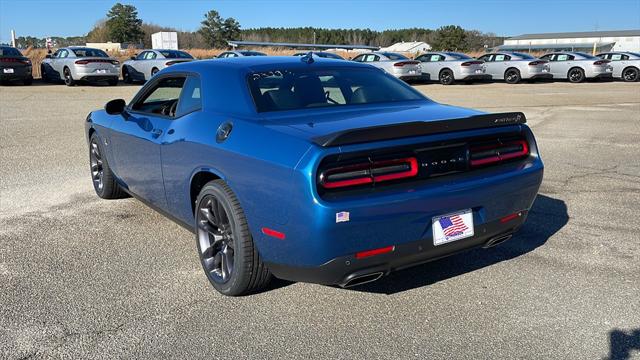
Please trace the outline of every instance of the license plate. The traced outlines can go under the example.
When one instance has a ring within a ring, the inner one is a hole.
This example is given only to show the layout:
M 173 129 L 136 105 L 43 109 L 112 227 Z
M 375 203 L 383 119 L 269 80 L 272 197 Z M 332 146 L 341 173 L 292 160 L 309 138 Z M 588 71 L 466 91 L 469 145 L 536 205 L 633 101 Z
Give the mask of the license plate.
M 436 246 L 474 236 L 473 214 L 471 209 L 464 210 L 432 218 L 432 229 L 434 246 Z
M 96 73 L 100 74 L 104 74 L 107 73 L 107 70 L 103 69 L 98 69 L 97 71 L 96 69 Z
M 14 69 L 12 68 L 5 68 L 4 70 L 3 68 L 3 73 L 9 74 L 13 74 L 14 73 Z
M 409 70 L 408 73 L 411 74 L 416 74 L 416 71 L 414 70 Z
M 483 70 L 482 69 L 478 69 L 474 71 L 476 72 L 475 73 L 479 74 L 483 72 Z

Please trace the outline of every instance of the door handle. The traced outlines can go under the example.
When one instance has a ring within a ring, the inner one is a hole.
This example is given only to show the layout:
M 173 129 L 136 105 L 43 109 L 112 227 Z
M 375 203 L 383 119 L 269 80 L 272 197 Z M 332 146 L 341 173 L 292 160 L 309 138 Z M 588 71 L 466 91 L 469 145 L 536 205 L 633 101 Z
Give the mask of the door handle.
M 153 137 L 156 138 L 158 138 L 163 132 L 163 130 L 161 129 L 153 129 L 151 132 Z

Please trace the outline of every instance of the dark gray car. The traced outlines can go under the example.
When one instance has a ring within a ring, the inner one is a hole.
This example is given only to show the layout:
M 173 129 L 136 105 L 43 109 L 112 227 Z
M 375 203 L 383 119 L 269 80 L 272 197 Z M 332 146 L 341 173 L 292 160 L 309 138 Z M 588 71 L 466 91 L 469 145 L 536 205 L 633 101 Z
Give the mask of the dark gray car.
M 0 81 L 3 83 L 11 81 L 20 81 L 25 85 L 31 85 L 32 81 L 32 62 L 26 57 L 16 48 L 7 46 L 0 46 Z

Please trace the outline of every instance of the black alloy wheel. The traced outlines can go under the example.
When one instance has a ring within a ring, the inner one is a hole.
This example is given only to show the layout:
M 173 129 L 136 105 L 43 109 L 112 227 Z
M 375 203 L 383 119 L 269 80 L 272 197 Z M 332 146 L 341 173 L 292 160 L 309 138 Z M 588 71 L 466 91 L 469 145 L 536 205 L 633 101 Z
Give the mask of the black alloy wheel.
M 639 69 L 631 67 L 624 70 L 622 75 L 622 79 L 626 82 L 633 82 L 638 81 L 639 77 Z
M 65 67 L 63 71 L 64 81 L 65 85 L 69 86 L 73 86 L 75 85 L 75 81 L 72 76 L 69 68 Z
M 584 81 L 585 77 L 584 71 L 582 69 L 578 68 L 573 68 L 569 70 L 568 77 L 570 82 L 575 83 L 579 83 Z

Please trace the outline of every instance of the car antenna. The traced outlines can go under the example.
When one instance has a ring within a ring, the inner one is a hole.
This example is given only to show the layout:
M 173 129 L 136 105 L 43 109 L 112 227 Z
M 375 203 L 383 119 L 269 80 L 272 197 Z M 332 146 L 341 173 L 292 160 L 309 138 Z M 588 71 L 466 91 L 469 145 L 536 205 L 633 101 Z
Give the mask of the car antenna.
M 314 61 L 313 56 L 313 52 L 310 51 L 310 52 L 301 57 L 301 61 L 308 64 L 312 64 Z

